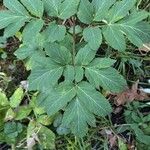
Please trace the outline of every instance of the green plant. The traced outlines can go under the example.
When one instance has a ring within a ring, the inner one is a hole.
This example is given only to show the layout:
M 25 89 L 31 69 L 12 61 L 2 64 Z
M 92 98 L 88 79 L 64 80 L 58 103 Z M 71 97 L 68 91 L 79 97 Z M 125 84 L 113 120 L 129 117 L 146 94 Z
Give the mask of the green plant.
M 88 130 L 88 125 L 92 126 L 96 126 L 95 121 L 95 115 L 104 117 L 110 114 L 112 110 L 111 106 L 104 96 L 100 92 L 102 87 L 104 90 L 116 93 L 125 89 L 127 85 L 125 79 L 120 75 L 118 71 L 111 67 L 116 61 L 108 57 L 106 58 L 100 58 L 96 55 L 102 41 L 120 53 L 125 51 L 126 47 L 126 40 L 128 40 L 135 45 L 139 47 L 150 41 L 150 25 L 146 22 L 141 20 L 148 18 L 148 12 L 142 10 L 138 10 L 136 6 L 136 0 L 124 0 L 120 1 L 112 0 L 94 0 L 92 1 L 86 0 L 13 0 L 13 1 L 5 0 L 3 2 L 8 9 L 0 12 L 0 29 L 4 28 L 4 38 L 7 38 L 16 34 L 16 32 L 21 31 L 22 35 L 21 44 L 19 48 L 15 53 L 19 60 L 23 60 L 27 63 L 28 69 L 31 69 L 31 73 L 28 79 L 29 83 L 29 91 L 39 91 L 38 99 L 37 101 L 40 107 L 44 107 L 48 115 L 52 116 L 62 109 L 64 113 L 60 127 L 71 128 L 71 132 L 77 136 L 81 137 L 85 136 Z
M 149 149 L 150 133 L 150 117 L 149 110 L 150 106 L 149 103 L 146 103 L 135 101 L 134 102 L 126 104 L 124 114 L 126 124 L 117 125 L 116 127 L 117 127 L 116 133 L 118 134 L 118 133 L 122 135 L 123 136 L 124 134 L 122 133 L 126 133 L 129 137 L 133 137 L 133 140 L 134 138 L 136 144 L 136 148 L 139 150 L 142 149 L 146 150 Z
M 128 125 L 129 123 L 129 128 L 127 129 L 133 130 L 136 137 L 137 141 L 146 145 L 149 145 L 150 143 L 149 144 L 150 138 L 150 116 L 149 111 L 145 113 L 149 113 L 147 114 L 142 113 L 142 109 L 149 110 L 150 106 L 148 104 L 144 104 L 139 102 L 134 102 L 130 104 L 127 104 L 127 109 L 124 114 L 125 115 L 125 119 L 127 123 Z
M 22 148 L 27 147 L 28 149 L 40 145 L 41 148 L 46 149 L 54 149 L 55 145 L 55 135 L 49 128 L 45 127 L 51 125 L 53 121 L 54 116 L 52 117 L 47 116 L 43 108 L 37 106 L 36 102 L 36 94 L 33 95 L 29 104 L 20 104 L 22 103 L 26 103 L 27 100 L 23 98 L 29 94 L 25 93 L 21 87 L 20 87 L 15 90 L 15 91 L 12 96 L 8 99 L 6 95 L 3 91 L 0 91 L 0 142 L 4 142 L 13 147 Z

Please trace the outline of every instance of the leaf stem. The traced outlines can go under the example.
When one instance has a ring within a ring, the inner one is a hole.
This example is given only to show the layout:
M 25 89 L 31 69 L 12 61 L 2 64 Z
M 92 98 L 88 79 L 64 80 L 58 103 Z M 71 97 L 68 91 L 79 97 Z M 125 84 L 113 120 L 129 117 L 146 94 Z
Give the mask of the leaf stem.
M 15 144 L 12 144 L 11 147 L 12 150 L 15 150 Z
M 72 54 L 72 63 L 74 67 L 75 65 L 75 60 L 76 50 L 75 46 L 76 42 L 76 38 L 75 27 L 76 26 L 75 21 L 75 17 L 73 17 L 73 41 Z

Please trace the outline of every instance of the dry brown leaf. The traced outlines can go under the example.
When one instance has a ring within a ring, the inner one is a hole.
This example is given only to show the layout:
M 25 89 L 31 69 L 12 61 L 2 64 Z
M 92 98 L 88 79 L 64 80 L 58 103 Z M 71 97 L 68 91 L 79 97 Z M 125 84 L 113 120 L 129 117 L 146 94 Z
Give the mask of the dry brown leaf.
M 117 145 L 117 136 L 113 135 L 111 135 L 110 137 L 109 135 L 109 140 L 110 148 L 112 148 Z
M 139 101 L 143 100 L 148 99 L 148 95 L 147 94 L 143 92 L 138 89 L 138 85 L 139 81 L 136 81 L 138 82 L 134 82 L 136 83 L 132 85 L 131 89 L 128 89 L 124 91 L 123 92 L 116 95 L 115 100 L 117 106 L 125 104 L 127 102 L 131 102 L 135 100 L 141 100 Z
M 107 137 L 109 144 L 109 146 L 112 150 L 113 148 L 113 147 L 117 145 L 117 136 L 113 134 L 115 133 L 111 132 L 113 131 L 109 129 L 105 129 L 100 132 L 103 136 Z

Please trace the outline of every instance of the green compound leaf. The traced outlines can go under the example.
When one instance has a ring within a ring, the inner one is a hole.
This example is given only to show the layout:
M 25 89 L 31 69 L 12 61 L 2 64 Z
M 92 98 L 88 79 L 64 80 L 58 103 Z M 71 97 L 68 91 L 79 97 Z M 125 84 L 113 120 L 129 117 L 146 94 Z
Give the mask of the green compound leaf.
M 96 53 L 96 51 L 90 49 L 90 48 L 87 44 L 86 46 L 80 49 L 75 58 L 75 64 L 78 65 L 82 65 L 80 66 L 84 65 L 88 65 L 94 58 Z
M 77 97 L 72 101 L 71 101 L 69 105 L 68 105 L 64 114 L 62 122 L 62 126 L 66 126 L 70 128 L 71 128 L 72 133 L 79 137 L 81 137 L 85 136 L 88 130 L 88 124 L 95 124 L 95 118 L 93 114 L 92 114 L 85 108 L 84 104 L 80 101 L 78 97 Z
M 4 37 L 8 38 L 9 37 L 15 35 L 25 24 L 25 23 L 30 21 L 34 17 L 31 17 L 26 9 L 27 5 L 32 8 L 33 6 L 33 0 L 28 1 L 28 0 L 23 1 L 25 8 L 21 3 L 17 0 L 12 1 L 4 0 L 4 5 L 10 10 L 6 11 L 1 11 L 0 14 L 0 24 L 1 22 L 0 28 L 2 28 L 7 27 L 4 32 Z M 36 1 L 34 1 L 34 10 L 40 4 L 43 2 L 40 0 Z M 28 37 L 30 37 L 29 42 L 31 38 L 35 36 L 28 34 Z M 40 5 L 40 7 L 38 7 L 38 12 L 40 12 L 39 8 L 43 5 Z M 3 18 L 1 20 L 1 14 Z M 29 24 L 29 28 L 31 28 L 31 27 Z M 34 29 L 34 26 L 33 28 L 31 31 L 32 31 Z M 32 23 L 31 23 L 32 26 L 34 24 Z
M 81 82 L 75 89 L 75 86 L 63 83 L 56 88 L 46 92 L 40 94 L 38 98 L 38 100 L 39 106 L 44 107 L 49 115 L 53 115 L 54 114 L 58 111 L 62 109 L 66 106 L 68 102 L 70 102 L 66 109 L 65 108 L 65 112 L 62 123 L 63 126 L 70 127 L 72 132 L 76 135 L 81 137 L 85 135 L 87 133 L 88 129 L 88 124 L 92 126 L 95 126 L 95 118 L 93 114 L 99 115 L 104 117 L 112 111 L 111 107 L 107 100 L 98 92 L 88 83 L 84 82 Z
M 106 15 L 106 19 L 107 25 L 102 28 L 103 34 L 107 43 L 112 47 L 117 50 L 121 51 L 125 51 L 126 47 L 126 44 L 124 35 L 126 35 L 129 40 L 135 45 L 139 47 L 140 47 L 144 44 L 149 42 L 150 32 L 150 26 L 149 24 L 144 22 L 139 22 L 148 17 L 148 13 L 144 11 L 138 11 L 140 12 L 135 11 L 130 14 L 129 11 L 135 4 L 136 1 L 134 0 L 132 1 L 128 0 L 124 0 L 122 1 L 116 2 L 109 11 L 110 12 Z M 116 23 L 114 22 L 119 21 Z
M 107 3 L 107 1 L 102 1 L 94 0 L 92 3 L 97 14 L 101 15 L 96 18 L 98 19 L 98 18 L 102 21 L 107 24 L 102 27 L 102 32 L 107 43 L 109 45 L 113 48 L 120 51 L 125 51 L 126 47 L 126 43 L 125 34 L 129 40 L 136 46 L 141 47 L 143 44 L 148 43 L 149 43 L 150 31 L 150 26 L 149 24 L 145 22 L 140 22 L 144 19 L 148 17 L 148 13 L 145 11 L 134 11 L 131 13 L 128 12 L 132 9 L 136 2 L 135 0 L 132 1 L 128 0 L 123 0 L 115 3 L 115 1 L 111 3 Z M 107 7 L 104 12 L 105 12 L 104 16 L 98 13 L 97 11 L 102 11 L 105 6 L 106 8 Z M 114 4 L 110 9 L 110 7 L 114 2 Z M 99 21 L 100 20 L 95 20 L 95 21 Z M 102 6 L 103 4 L 104 6 L 103 8 Z M 89 38 L 92 36 L 88 36 Z M 100 5 L 101 7 L 98 6 Z
M 50 17 L 51 16 L 58 17 L 65 20 L 69 18 L 75 14 L 76 14 L 80 0 L 63 0 L 65 1 L 59 0 L 44 0 L 44 4 L 46 11 Z
M 79 137 L 81 137 L 85 136 L 88 130 L 88 125 L 93 126 L 95 126 L 95 118 L 93 114 L 95 114 L 99 116 L 103 116 L 103 117 L 110 113 L 112 110 L 110 105 L 108 101 L 87 82 L 81 82 L 81 83 L 77 85 L 77 95 L 70 103 L 67 107 L 65 111 L 64 116 L 62 121 L 62 125 L 70 128 L 73 134 L 74 134 Z
M 43 0 L 45 9 L 49 16 L 52 16 L 57 17 L 59 13 L 59 8 L 61 4 L 61 1 L 63 0 Z
M 22 46 L 18 49 L 16 50 L 14 54 L 15 54 L 15 57 L 16 55 L 18 59 L 22 60 L 32 55 L 33 55 L 33 54 L 35 51 L 35 47 L 29 45 L 29 46 L 24 45 Z
M 105 17 L 107 14 L 110 7 L 114 4 L 116 0 L 93 0 L 92 3 L 95 9 L 95 12 L 94 21 L 103 21 L 101 20 L 105 19 Z
M 10 0 L 4 0 L 3 3 L 9 10 L 15 13 L 17 13 L 24 16 L 24 15 L 29 16 L 29 13 L 28 12 L 22 4 L 17 0 L 12 0 L 14 1 Z
M 46 89 L 54 85 L 59 81 L 57 80 L 61 77 L 63 70 L 63 66 L 60 65 L 50 60 L 49 60 L 47 65 L 43 66 L 39 67 L 41 66 L 33 68 L 32 72 L 31 73 L 31 74 L 28 79 L 29 81 L 29 90 L 41 90 Z M 42 60 L 45 61 L 45 59 Z
M 41 18 L 43 15 L 44 9 L 44 5 L 42 1 L 40 0 L 35 0 L 37 1 L 33 0 L 21 0 L 21 3 L 29 10 L 31 14 Z
M 50 65 L 50 67 L 53 63 L 50 59 L 49 61 L 49 57 L 46 57 L 45 59 L 45 53 L 38 50 L 39 51 L 35 51 L 33 55 L 32 53 L 32 55 L 28 57 L 27 61 L 26 66 L 28 70 L 32 70 L 33 68 L 33 70 L 39 67 L 42 68 L 43 66 L 47 66 Z M 46 61 L 43 61 L 44 60 Z
M 63 75 L 64 75 L 66 83 L 67 82 L 71 82 L 75 80 L 76 82 L 80 82 L 84 77 L 84 68 L 83 70 L 82 66 L 78 66 L 66 65 L 66 67 L 65 67 Z
M 25 25 L 25 21 L 26 22 L 30 19 L 28 19 L 22 18 L 24 19 L 19 19 L 18 22 L 13 23 L 7 26 L 4 31 L 4 37 L 6 37 L 7 38 L 12 36 L 16 34 L 21 28 L 22 27 Z
M 76 82 L 80 82 L 84 77 L 84 68 L 83 70 L 82 66 L 75 66 L 75 80 Z
M 105 39 L 108 43 L 109 45 L 115 49 L 119 50 L 120 51 L 125 51 L 126 47 L 125 37 L 124 36 L 120 29 L 120 27 L 115 25 L 109 25 L 105 28 L 103 28 L 103 34 L 105 38 Z
M 115 3 L 111 9 L 110 8 L 108 15 L 109 13 L 108 20 L 109 22 L 113 23 L 121 19 L 127 15 L 129 11 L 130 10 L 132 9 L 136 2 L 136 0 L 131 0 L 133 1 L 129 0 L 121 0 L 123 1 L 119 1 Z
M 112 92 L 116 92 L 118 93 L 124 90 L 127 86 L 125 79 L 120 75 L 118 71 L 112 68 L 98 69 L 94 67 L 89 67 L 85 68 L 85 74 L 87 78 L 90 82 L 90 83 L 94 85 L 98 88 L 100 86 L 104 88 L 104 89 Z
M 63 46 L 58 45 L 60 44 L 54 43 L 49 43 L 51 44 L 47 44 L 45 47 L 46 54 L 55 62 L 60 64 L 61 65 L 65 65 L 70 63 L 72 59 L 70 51 L 65 47 Z
M 94 67 L 99 69 L 111 67 L 116 61 L 114 59 L 106 58 L 95 58 L 89 65 L 90 67 Z
M 111 107 L 109 103 L 103 95 L 96 91 L 94 87 L 87 82 L 82 82 L 76 86 L 78 87 L 77 91 L 77 95 L 82 103 L 83 103 L 88 110 L 96 115 L 100 116 L 104 116 L 103 117 L 107 115 L 112 111 Z
M 53 22 L 51 23 L 50 23 L 48 27 L 47 26 L 46 30 L 44 30 L 42 34 L 45 36 L 45 40 L 48 42 L 62 41 L 65 37 L 66 31 L 66 27 L 62 25 L 57 25 L 57 24 Z
M 77 11 L 77 10 L 80 0 L 64 0 L 61 4 L 59 10 L 59 16 L 58 17 L 62 19 L 67 19 L 74 15 Z
M 96 27 L 88 27 L 90 28 L 85 28 L 83 32 L 83 36 L 85 41 L 88 42 L 89 47 L 94 50 L 97 50 L 100 46 L 102 42 L 102 36 L 100 28 Z
M 78 13 L 77 14 L 80 21 L 86 24 L 88 24 L 92 23 L 92 22 L 94 18 L 94 9 L 93 5 L 88 1 L 90 0 L 81 0 L 79 7 Z
M 137 11 L 132 13 L 123 19 L 124 20 L 118 21 L 121 23 L 126 24 L 133 25 L 140 22 L 144 19 L 148 17 L 149 14 L 147 14 L 149 13 L 143 10 L 141 11 Z
M 72 100 L 73 96 L 74 98 L 76 93 L 74 86 L 67 83 L 63 83 L 54 89 L 47 91 L 49 92 L 44 92 L 39 95 L 38 99 L 38 103 L 40 107 L 44 107 L 46 111 L 49 116 L 53 115 L 66 106 L 68 102 Z
M 33 20 L 25 26 L 24 30 L 23 31 L 23 41 L 28 44 L 32 43 L 32 42 L 41 30 L 44 24 L 44 21 L 39 19 L 40 20 Z
M 144 44 L 149 43 L 150 41 L 150 24 L 146 22 L 137 22 L 139 21 L 146 17 L 147 15 L 142 13 L 137 19 L 133 18 L 134 15 L 126 18 L 121 21 L 118 21 L 120 22 L 109 25 L 105 25 L 107 26 L 103 27 L 103 34 L 108 44 L 115 49 L 119 50 L 120 51 L 124 51 L 126 48 L 125 38 L 124 35 L 128 36 L 127 37 L 135 46 L 140 47 Z
M 1 29 L 6 27 L 12 23 L 16 23 L 18 21 L 23 20 L 27 20 L 31 18 L 29 16 L 25 16 L 24 14 L 24 16 L 20 14 L 16 13 L 13 13 L 8 10 L 3 10 L 5 11 L 0 11 L 0 29 Z
M 139 23 L 132 25 L 134 24 L 126 24 L 128 23 L 121 24 L 119 25 L 121 29 L 126 35 L 127 37 L 131 42 L 132 43 L 138 47 L 141 47 L 142 45 L 150 42 L 150 24 L 145 22 L 141 22 Z
M 64 39 L 60 42 L 58 43 L 61 45 L 65 47 L 71 51 L 73 40 L 72 36 L 70 34 L 66 34 Z
M 75 78 L 75 70 L 74 66 L 70 65 L 66 65 L 65 69 L 64 70 L 64 74 L 63 74 L 65 78 L 65 81 L 68 82 L 72 82 Z

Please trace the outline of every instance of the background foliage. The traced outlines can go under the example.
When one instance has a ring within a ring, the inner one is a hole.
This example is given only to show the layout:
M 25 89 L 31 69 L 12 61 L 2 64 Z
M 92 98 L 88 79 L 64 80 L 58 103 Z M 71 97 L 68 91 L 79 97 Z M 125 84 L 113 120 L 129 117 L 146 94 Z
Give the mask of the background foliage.
M 126 106 L 126 109 L 120 108 L 125 112 L 120 115 L 125 117 L 124 122 L 114 122 L 113 115 L 118 107 L 112 103 L 110 104 L 106 98 L 113 100 L 113 94 L 117 95 L 127 89 L 126 78 L 129 84 L 135 81 L 149 76 L 149 66 L 147 65 L 149 60 L 149 47 L 148 43 L 150 39 L 149 13 L 145 11 L 141 1 L 132 0 L 134 1 L 124 0 L 120 1 L 110 0 L 104 1 L 94 0 L 91 2 L 87 0 L 63 0 L 45 0 L 41 1 L 27 0 L 14 1 L 4 0 L 3 3 L 7 9 L 0 11 L 0 29 L 5 28 L 1 40 L 2 56 L 1 54 L 2 63 L 7 67 L 2 67 L 1 80 L 0 106 L 1 120 L 0 124 L 1 128 L 1 142 L 5 142 L 13 147 L 11 149 L 25 147 L 30 148 L 35 147 L 41 149 L 55 149 L 55 142 L 58 150 L 60 145 L 64 144 L 65 149 L 86 149 L 99 148 L 108 149 L 112 148 L 125 149 L 130 146 L 136 145 L 136 140 L 139 150 L 143 145 L 149 145 L 149 115 L 144 113 L 141 108 L 149 108 L 149 104 L 138 103 L 134 102 Z M 24 76 L 15 81 L 14 74 L 9 74 L 9 72 L 19 73 L 18 67 Z M 28 82 L 22 80 L 26 80 L 30 71 Z M 134 98 L 126 100 L 136 99 L 134 94 Z M 68 133 L 73 133 L 75 137 L 70 134 Z M 7 64 L 11 61 L 13 64 Z M 16 89 L 11 88 L 13 85 Z M 123 74 L 124 78 L 119 74 Z M 118 99 L 123 103 L 122 99 Z M 118 140 L 118 143 L 113 142 Z M 17 59 L 13 56 L 17 56 Z

